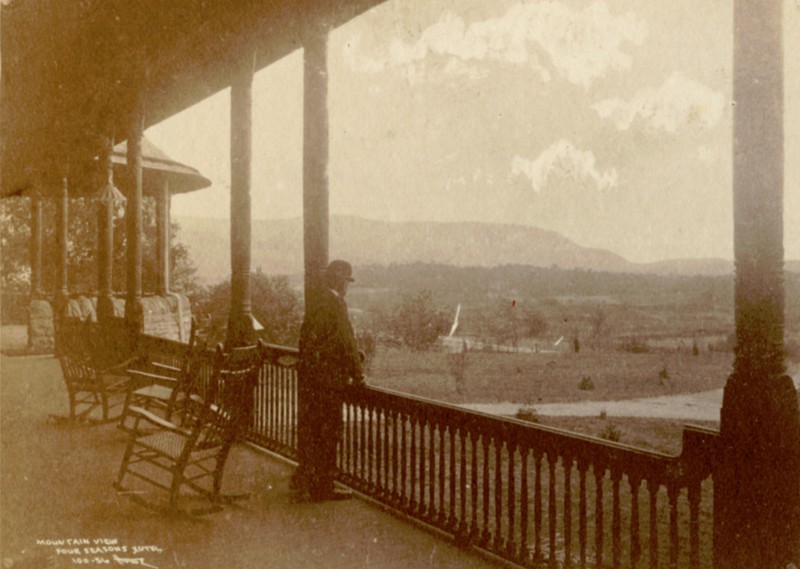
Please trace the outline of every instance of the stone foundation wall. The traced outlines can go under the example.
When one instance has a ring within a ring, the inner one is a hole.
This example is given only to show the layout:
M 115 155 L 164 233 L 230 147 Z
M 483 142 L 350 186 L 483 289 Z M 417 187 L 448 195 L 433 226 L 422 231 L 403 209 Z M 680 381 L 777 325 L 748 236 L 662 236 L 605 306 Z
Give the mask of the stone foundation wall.
M 191 321 L 192 317 L 189 299 L 182 295 L 172 294 L 167 296 L 151 296 L 145 297 L 141 300 L 144 318 L 144 333 L 149 335 L 166 338 L 178 341 L 188 342 L 191 329 Z M 97 320 L 96 308 L 97 304 L 97 297 L 78 296 L 70 299 L 67 308 L 67 317 L 93 321 Z M 114 298 L 114 316 L 120 318 L 124 318 L 125 312 L 125 298 Z M 52 314 L 50 320 L 52 327 Z
M 29 303 L 28 340 L 28 348 L 31 350 L 45 352 L 53 350 L 55 346 L 55 334 L 52 308 L 49 302 L 45 300 L 33 300 Z
M 142 305 L 144 317 L 144 333 L 150 335 L 184 342 L 188 342 L 191 329 L 191 321 L 192 317 L 189 300 L 184 295 L 173 294 L 166 296 L 150 296 L 142 299 Z

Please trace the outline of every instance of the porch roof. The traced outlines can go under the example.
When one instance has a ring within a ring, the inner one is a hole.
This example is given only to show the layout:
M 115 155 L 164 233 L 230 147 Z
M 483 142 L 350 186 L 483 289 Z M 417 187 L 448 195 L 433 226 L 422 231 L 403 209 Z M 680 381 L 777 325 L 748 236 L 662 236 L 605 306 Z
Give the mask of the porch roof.
M 71 164 L 70 176 L 81 175 L 79 165 L 89 164 L 110 131 L 118 142 L 126 138 L 126 114 L 135 93 L 141 93 L 145 109 L 145 128 L 157 123 L 229 86 L 243 59 L 254 53 L 256 70 L 267 66 L 302 46 L 304 34 L 318 26 L 337 27 L 384 0 L 347 0 L 333 3 L 322 0 L 274 0 L 270 2 L 243 0 L 233 9 L 227 0 L 143 0 L 134 3 L 126 0 L 77 0 L 69 3 L 58 0 L 7 0 L 2 3 L 0 23 L 2 63 L 2 105 L 0 109 L 0 156 L 2 177 L 0 195 L 14 194 L 58 171 L 57 166 Z

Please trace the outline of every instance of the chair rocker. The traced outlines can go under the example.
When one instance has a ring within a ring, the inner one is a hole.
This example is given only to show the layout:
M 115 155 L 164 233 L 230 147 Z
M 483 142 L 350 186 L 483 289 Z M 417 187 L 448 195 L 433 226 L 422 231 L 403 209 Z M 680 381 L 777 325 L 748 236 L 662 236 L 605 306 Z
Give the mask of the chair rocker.
M 216 353 L 214 372 L 203 396 L 194 393 L 187 396 L 185 410 L 186 416 L 182 425 L 175 424 L 141 407 L 131 406 L 133 422 L 128 443 L 114 487 L 136 502 L 153 509 L 170 513 L 206 514 L 221 510 L 223 504 L 246 498 L 250 494 L 223 494 L 221 490 L 223 473 L 228 456 L 250 407 L 261 363 L 259 346 L 233 349 L 229 354 L 224 354 L 220 345 Z M 141 492 L 127 488 L 124 483 L 128 474 L 167 492 L 167 505 L 144 499 Z M 192 496 L 206 499 L 211 503 L 188 511 L 180 510 L 178 503 L 183 488 L 191 492 Z M 142 423 L 148 423 L 150 428 L 144 428 Z
M 69 399 L 69 417 L 50 415 L 50 417 L 58 421 L 83 422 L 94 424 L 110 423 L 118 420 L 121 415 L 117 414 L 112 416 L 111 411 L 116 408 L 122 408 L 128 389 L 128 378 L 118 374 L 117 370 L 98 370 L 95 366 L 91 357 L 84 357 L 62 353 L 59 357 L 60 364 Z M 97 408 L 101 408 L 101 418 L 93 417 L 92 413 Z

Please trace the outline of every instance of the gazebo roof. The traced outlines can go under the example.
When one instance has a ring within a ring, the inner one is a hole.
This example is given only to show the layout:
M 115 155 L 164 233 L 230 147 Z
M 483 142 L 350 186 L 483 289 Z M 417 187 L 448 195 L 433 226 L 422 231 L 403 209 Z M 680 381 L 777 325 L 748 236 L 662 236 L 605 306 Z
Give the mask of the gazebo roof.
M 202 189 L 211 185 L 211 181 L 194 168 L 173 160 L 147 138 L 143 137 L 142 146 L 143 190 L 147 193 L 153 193 L 158 189 L 165 176 L 169 182 L 171 194 L 185 193 Z M 127 162 L 127 142 L 122 142 L 114 147 L 112 157 L 115 172 L 115 176 L 123 175 L 123 170 Z

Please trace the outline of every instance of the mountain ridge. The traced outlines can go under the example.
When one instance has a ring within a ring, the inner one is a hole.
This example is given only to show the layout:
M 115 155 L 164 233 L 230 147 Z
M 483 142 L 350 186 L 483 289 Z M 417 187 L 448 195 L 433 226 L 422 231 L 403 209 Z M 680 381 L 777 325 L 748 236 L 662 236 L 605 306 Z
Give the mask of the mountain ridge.
M 733 275 L 734 261 L 717 258 L 693 259 L 671 259 L 647 263 L 634 263 L 609 250 L 580 246 L 558 232 L 529 226 L 480 222 L 438 222 L 428 221 L 388 222 L 351 216 L 331 215 L 330 220 L 330 251 L 332 256 L 347 259 L 355 265 L 380 265 L 422 262 L 468 266 L 487 267 L 510 264 L 614 272 L 691 275 Z M 297 274 L 303 271 L 303 244 L 302 217 L 274 220 L 252 220 L 252 269 L 274 274 Z M 179 241 L 187 245 L 198 268 L 198 276 L 203 282 L 211 284 L 227 278 L 230 270 L 229 221 L 221 218 L 177 217 L 181 228 Z M 800 272 L 800 261 L 786 261 L 786 270 Z

